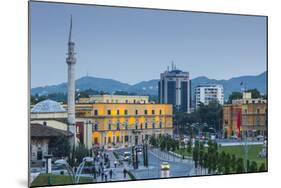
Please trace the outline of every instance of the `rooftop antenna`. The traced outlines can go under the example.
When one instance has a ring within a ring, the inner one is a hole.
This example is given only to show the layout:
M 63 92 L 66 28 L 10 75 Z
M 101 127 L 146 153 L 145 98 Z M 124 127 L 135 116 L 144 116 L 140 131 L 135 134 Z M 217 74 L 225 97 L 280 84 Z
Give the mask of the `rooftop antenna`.
M 172 60 L 172 70 L 174 70 L 174 62 Z

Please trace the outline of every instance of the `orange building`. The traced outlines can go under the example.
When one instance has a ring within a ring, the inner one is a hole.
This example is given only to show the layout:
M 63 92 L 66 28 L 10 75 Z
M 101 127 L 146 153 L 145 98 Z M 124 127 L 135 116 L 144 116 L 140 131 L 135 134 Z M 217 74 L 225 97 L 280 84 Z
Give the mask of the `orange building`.
M 249 137 L 255 137 L 260 135 L 267 137 L 267 100 L 259 98 L 257 99 L 252 99 L 250 93 L 243 93 L 243 99 L 233 100 L 231 104 L 225 104 L 223 108 L 223 124 L 226 135 L 229 137 L 233 135 L 239 135 L 239 123 L 240 125 L 240 134 Z
M 94 104 L 76 104 L 76 119 L 77 125 L 82 125 L 76 129 L 78 137 L 82 135 L 84 136 L 80 137 L 88 148 L 95 147 L 103 147 L 107 148 L 114 147 L 124 147 L 143 143 L 145 139 L 152 135 L 167 134 L 172 135 L 173 131 L 172 118 L 172 105 L 168 104 L 153 104 L 145 103 L 147 104 L 121 103 L 98 103 Z

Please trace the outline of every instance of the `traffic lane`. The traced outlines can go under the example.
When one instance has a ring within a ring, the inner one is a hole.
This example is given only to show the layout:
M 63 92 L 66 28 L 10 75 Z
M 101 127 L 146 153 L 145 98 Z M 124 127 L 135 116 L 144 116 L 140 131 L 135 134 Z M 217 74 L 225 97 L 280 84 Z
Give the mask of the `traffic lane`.
M 146 179 L 157 178 L 176 177 L 189 176 L 190 172 L 192 168 L 192 164 L 187 163 L 175 162 L 169 162 L 170 166 L 170 170 L 161 170 L 161 163 L 165 161 L 163 160 L 162 160 L 157 157 L 149 152 L 148 154 L 148 158 L 149 168 L 140 167 L 139 169 L 133 170 L 134 174 L 136 175 L 137 179 Z M 140 159 L 140 164 L 143 164 L 141 160 Z

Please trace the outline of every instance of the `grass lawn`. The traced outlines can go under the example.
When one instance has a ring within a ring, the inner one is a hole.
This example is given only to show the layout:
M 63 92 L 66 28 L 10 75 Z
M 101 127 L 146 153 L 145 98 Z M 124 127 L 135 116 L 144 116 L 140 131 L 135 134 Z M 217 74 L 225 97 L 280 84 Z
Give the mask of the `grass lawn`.
M 47 182 L 49 182 L 48 177 L 49 179 L 49 175 L 47 174 L 40 174 L 32 183 L 31 185 L 32 187 L 35 186 L 53 185 L 73 184 L 72 181 L 71 177 L 69 176 L 62 175 L 58 175 L 50 174 L 50 184 Z M 78 183 L 91 183 L 94 181 L 90 178 L 84 177 L 80 177 L 80 182 Z
M 262 150 L 262 145 L 248 145 L 248 159 L 251 161 L 256 161 L 258 166 L 259 167 L 263 162 L 267 167 L 266 158 L 262 158 L 258 157 L 259 152 Z M 236 158 L 244 158 L 244 150 L 243 146 L 222 146 L 221 151 L 224 151 L 225 153 L 229 153 L 230 155 L 235 154 L 236 156 Z

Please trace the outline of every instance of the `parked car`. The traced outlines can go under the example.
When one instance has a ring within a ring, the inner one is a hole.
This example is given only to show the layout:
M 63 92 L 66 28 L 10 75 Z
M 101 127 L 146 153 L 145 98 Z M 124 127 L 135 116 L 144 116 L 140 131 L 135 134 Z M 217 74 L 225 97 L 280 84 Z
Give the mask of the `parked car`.
M 161 170 L 169 170 L 170 168 L 170 166 L 168 162 L 162 162 L 161 165 Z

